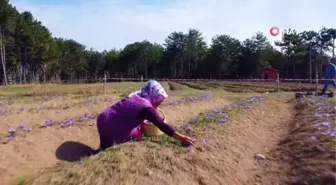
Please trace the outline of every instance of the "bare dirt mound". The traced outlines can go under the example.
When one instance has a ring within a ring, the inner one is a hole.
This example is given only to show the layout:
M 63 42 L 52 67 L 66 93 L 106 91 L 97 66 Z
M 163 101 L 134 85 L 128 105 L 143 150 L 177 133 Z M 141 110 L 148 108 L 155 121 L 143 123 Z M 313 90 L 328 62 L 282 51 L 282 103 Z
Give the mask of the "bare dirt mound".
M 232 130 L 226 130 L 224 138 L 223 146 L 225 146 L 224 157 L 225 157 L 224 168 L 226 177 L 221 182 L 221 184 L 274 184 L 281 181 L 277 174 L 267 173 L 267 169 L 263 168 L 264 163 L 271 163 L 277 166 L 282 166 L 285 170 L 287 167 L 282 165 L 282 161 L 275 160 L 269 157 L 269 152 L 275 147 L 282 137 L 287 131 L 287 129 L 293 114 L 293 108 L 291 104 L 287 104 L 274 100 L 270 100 L 267 102 L 250 111 L 248 111 L 235 120 L 232 125 Z M 266 156 L 266 160 L 259 161 L 254 159 L 255 153 L 260 153 Z M 253 177 L 263 176 L 265 181 L 259 182 Z
M 98 148 L 99 142 L 98 136 L 95 125 L 90 126 L 86 124 L 79 123 L 75 126 L 63 129 L 58 125 L 41 129 L 36 128 L 28 134 L 17 137 L 8 143 L 4 144 L 0 143 L 0 174 L 1 184 L 6 185 L 16 178 L 36 173 L 42 169 L 54 166 L 59 160 L 74 161 L 81 157 L 82 157 L 93 152 L 93 150 Z M 216 107 L 231 104 L 230 100 L 215 96 L 211 99 L 206 101 L 193 102 L 186 104 L 168 106 L 164 106 L 163 109 L 167 115 L 168 119 L 168 123 L 181 124 L 199 113 L 210 110 Z M 43 122 L 37 118 L 40 114 L 27 114 L 24 115 L 29 119 L 34 119 L 38 122 Z M 68 110 L 66 111 L 75 114 L 77 110 Z M 55 115 L 54 117 L 60 116 L 60 117 L 65 115 Z M 101 109 L 102 105 L 98 107 Z
M 283 177 L 282 184 L 297 185 L 334 185 L 336 181 L 336 152 L 335 139 L 336 133 L 335 110 L 336 112 L 335 102 L 321 98 L 313 98 L 307 101 L 311 101 L 312 107 L 306 105 L 297 101 L 295 107 L 296 113 L 291 123 L 287 134 L 281 140 L 277 148 L 271 151 L 269 155 L 275 161 L 282 161 L 283 165 L 282 166 L 278 166 L 273 163 L 265 163 L 263 168 L 274 174 L 278 174 L 278 177 Z M 261 182 L 265 182 L 265 177 L 256 177 Z M 280 168 L 286 165 L 288 169 Z
M 75 163 L 60 163 L 51 169 L 45 170 L 36 176 L 31 184 L 47 184 L 54 185 L 66 184 L 70 185 L 115 184 L 153 184 L 157 185 L 164 184 L 198 185 L 227 184 L 250 184 L 256 181 L 255 176 L 268 176 L 273 179 L 274 174 L 265 174 L 259 169 L 269 160 L 267 154 L 271 149 L 275 147 L 285 132 L 292 116 L 293 112 L 293 106 L 274 100 L 268 100 L 264 103 L 260 103 L 253 108 L 248 110 L 241 110 L 238 112 L 230 112 L 230 117 L 234 118 L 222 127 L 216 124 L 210 125 L 206 128 L 201 127 L 193 128 L 202 134 L 201 142 L 197 142 L 195 146 L 189 151 L 184 148 L 171 146 L 165 147 L 166 143 L 159 144 L 151 142 L 144 142 L 128 143 L 87 158 Z M 266 154 L 266 160 L 257 162 L 254 158 L 254 154 L 258 152 Z M 272 161 L 272 163 L 277 163 L 277 161 Z M 271 184 L 266 182 L 261 184 Z

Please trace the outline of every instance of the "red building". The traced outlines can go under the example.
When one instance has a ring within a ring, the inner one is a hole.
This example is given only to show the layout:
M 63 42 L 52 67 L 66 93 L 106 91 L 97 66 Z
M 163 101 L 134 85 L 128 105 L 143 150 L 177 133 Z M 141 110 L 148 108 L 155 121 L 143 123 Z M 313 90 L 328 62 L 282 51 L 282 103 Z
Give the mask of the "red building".
M 277 70 L 272 68 L 262 68 L 264 69 L 260 69 L 258 75 L 259 78 L 264 79 L 269 79 L 276 80 L 278 76 L 278 74 L 279 74 Z

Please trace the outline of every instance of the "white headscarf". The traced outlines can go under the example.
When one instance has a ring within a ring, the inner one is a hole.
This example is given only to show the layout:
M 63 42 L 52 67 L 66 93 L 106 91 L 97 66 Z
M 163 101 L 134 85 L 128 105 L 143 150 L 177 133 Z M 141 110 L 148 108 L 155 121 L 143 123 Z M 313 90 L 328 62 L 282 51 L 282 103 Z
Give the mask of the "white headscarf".
M 159 82 L 158 82 L 155 80 L 149 80 L 140 91 L 136 91 L 130 94 L 128 97 L 132 98 L 139 97 L 144 98 L 151 102 L 153 104 L 165 100 L 168 96 L 166 92 Z

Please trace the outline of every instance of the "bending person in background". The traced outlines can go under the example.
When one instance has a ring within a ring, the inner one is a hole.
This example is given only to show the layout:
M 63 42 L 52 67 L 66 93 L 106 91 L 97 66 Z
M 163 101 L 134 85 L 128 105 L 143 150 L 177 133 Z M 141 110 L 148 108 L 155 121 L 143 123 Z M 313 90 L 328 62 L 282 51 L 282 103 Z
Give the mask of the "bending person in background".
M 325 78 L 324 83 L 325 85 L 321 93 L 321 95 L 324 95 L 325 94 L 327 89 L 330 84 L 334 86 L 336 89 L 336 82 L 335 84 L 336 74 L 336 65 L 331 62 L 331 60 L 330 60 L 328 65 L 326 69 L 326 74 L 324 78 Z
M 107 108 L 98 116 L 97 121 L 97 127 L 100 138 L 100 151 L 110 147 L 115 144 L 118 144 L 126 142 L 132 139 L 132 133 L 133 129 L 139 128 L 145 119 L 151 122 L 161 130 L 161 131 L 177 140 L 181 141 L 182 144 L 186 145 L 190 145 L 194 144 L 193 140 L 189 137 L 186 136 L 179 133 L 171 126 L 164 122 L 163 118 L 160 117 L 156 111 L 156 109 L 168 96 L 164 89 L 158 82 L 154 80 L 150 80 L 144 86 L 141 91 L 137 91 L 113 105 Z

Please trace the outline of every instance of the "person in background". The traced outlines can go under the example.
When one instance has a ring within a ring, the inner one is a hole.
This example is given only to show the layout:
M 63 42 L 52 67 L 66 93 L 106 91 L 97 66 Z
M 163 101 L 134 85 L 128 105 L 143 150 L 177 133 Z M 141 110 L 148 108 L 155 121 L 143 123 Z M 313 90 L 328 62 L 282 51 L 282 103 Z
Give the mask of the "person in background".
M 97 127 L 100 139 L 100 150 L 103 150 L 117 144 L 123 143 L 132 140 L 132 136 L 133 130 L 140 127 L 144 120 L 147 120 L 151 122 L 163 132 L 168 135 L 179 141 L 185 145 L 193 145 L 194 141 L 189 137 L 179 133 L 171 126 L 164 122 L 163 118 L 160 117 L 156 111 L 156 109 L 168 96 L 163 87 L 156 80 L 149 80 L 142 89 L 141 91 L 137 91 L 113 105 L 107 108 L 102 112 L 99 115 L 97 119 Z
M 321 93 L 321 95 L 324 95 L 325 94 L 327 89 L 330 84 L 334 86 L 336 89 L 336 82 L 335 84 L 336 74 L 336 65 L 332 63 L 332 60 L 330 60 L 328 66 L 326 68 L 326 73 L 324 77 L 325 80 L 324 81 L 325 86 L 324 87 Z

